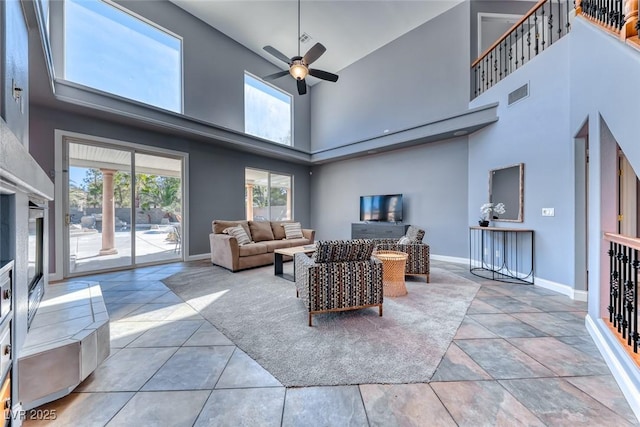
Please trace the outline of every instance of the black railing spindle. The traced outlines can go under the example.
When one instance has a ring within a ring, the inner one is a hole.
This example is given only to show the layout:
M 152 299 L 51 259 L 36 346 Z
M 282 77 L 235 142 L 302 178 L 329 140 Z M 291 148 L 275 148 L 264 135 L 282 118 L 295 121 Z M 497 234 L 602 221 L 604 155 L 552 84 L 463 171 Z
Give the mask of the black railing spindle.
M 539 0 L 534 7 L 515 24 L 499 39 L 476 60 L 471 64 L 474 74 L 471 80 L 475 86 L 472 91 L 474 97 L 478 96 L 519 68 L 541 52 L 554 41 L 553 33 L 556 32 L 556 41 L 562 37 L 570 31 L 570 9 L 569 0 Z M 591 8 L 595 2 L 604 0 L 583 0 L 583 7 Z M 608 0 L 615 2 L 623 0 Z
M 630 351 L 637 354 L 640 343 L 640 334 L 638 322 L 638 279 L 640 267 L 640 239 L 628 237 L 610 233 L 605 233 L 605 240 L 609 240 L 609 249 L 606 253 L 609 257 L 609 275 L 610 279 L 609 302 L 607 308 L 609 322 Z

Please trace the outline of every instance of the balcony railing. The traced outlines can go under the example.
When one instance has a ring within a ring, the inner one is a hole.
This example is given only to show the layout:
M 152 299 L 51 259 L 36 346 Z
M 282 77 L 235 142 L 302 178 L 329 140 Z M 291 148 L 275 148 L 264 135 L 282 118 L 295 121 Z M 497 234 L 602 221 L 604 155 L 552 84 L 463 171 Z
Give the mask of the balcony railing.
M 576 0 L 576 14 L 580 14 L 591 21 L 608 31 L 618 36 L 623 40 L 633 38 L 637 39 L 638 31 L 638 8 L 639 0 Z
M 499 39 L 494 43 L 477 59 L 472 64 L 473 94 L 474 98 L 487 90 L 539 54 L 569 32 L 571 28 L 570 21 L 574 5 L 572 0 L 541 0 Z
M 604 233 L 604 240 L 609 242 L 609 276 L 610 286 L 608 310 L 609 315 L 608 319 L 611 329 L 618 334 L 619 341 L 626 345 L 629 351 L 637 356 L 640 343 L 640 335 L 638 321 L 638 271 L 640 267 L 640 239 L 611 233 Z

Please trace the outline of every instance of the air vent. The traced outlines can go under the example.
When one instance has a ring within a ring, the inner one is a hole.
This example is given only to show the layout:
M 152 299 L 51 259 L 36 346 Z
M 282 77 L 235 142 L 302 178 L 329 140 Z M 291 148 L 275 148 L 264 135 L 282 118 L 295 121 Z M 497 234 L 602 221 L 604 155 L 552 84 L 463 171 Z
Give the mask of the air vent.
M 308 43 L 310 40 L 311 42 L 312 37 L 305 32 L 300 35 L 299 39 L 301 43 Z
M 511 105 L 516 102 L 522 99 L 527 97 L 529 94 L 529 89 L 528 91 L 529 86 L 528 83 L 524 85 L 508 94 L 508 105 Z

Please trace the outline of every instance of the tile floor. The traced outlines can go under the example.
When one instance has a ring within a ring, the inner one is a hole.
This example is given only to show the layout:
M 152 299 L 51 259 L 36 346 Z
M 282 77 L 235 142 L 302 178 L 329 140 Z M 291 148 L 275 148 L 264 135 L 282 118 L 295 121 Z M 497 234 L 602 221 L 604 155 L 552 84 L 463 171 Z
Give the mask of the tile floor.
M 69 396 L 38 409 L 55 410 L 56 421 L 27 420 L 24 425 L 97 426 L 462 426 L 528 425 L 535 426 L 626 426 L 639 424 L 584 327 L 586 305 L 535 286 L 505 284 L 484 280 L 470 275 L 466 266 L 440 262 L 431 263 L 482 284 L 446 354 L 429 383 L 388 385 L 372 384 L 324 387 L 286 388 L 159 281 L 178 271 L 209 263 L 193 262 L 92 276 L 91 280 L 99 281 L 111 319 L 111 356 Z

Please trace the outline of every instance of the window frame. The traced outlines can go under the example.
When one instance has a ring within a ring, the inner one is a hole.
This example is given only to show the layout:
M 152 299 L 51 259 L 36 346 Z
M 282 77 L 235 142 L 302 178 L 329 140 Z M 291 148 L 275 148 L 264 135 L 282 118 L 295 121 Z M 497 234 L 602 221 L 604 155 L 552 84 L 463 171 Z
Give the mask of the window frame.
M 243 76 L 243 113 L 244 131 L 246 134 L 281 146 L 294 147 L 295 137 L 294 103 L 295 97 L 290 92 L 286 91 L 279 87 L 262 79 L 249 71 L 245 70 Z M 291 135 L 289 144 L 271 140 L 261 136 L 252 134 L 247 132 L 247 116 L 246 93 L 246 84 L 245 80 L 247 76 L 255 80 L 260 83 L 265 85 L 289 98 L 289 102 L 290 112 L 289 116 L 290 122 Z
M 180 100 L 179 111 L 170 110 L 160 106 L 119 94 L 71 80 L 67 79 L 67 44 L 65 35 L 67 26 L 67 9 L 68 0 L 62 1 L 61 20 L 62 25 L 61 30 L 62 43 L 61 44 L 61 72 L 63 80 L 85 87 L 98 92 L 125 99 L 131 102 L 139 103 L 156 108 L 180 114 L 184 114 L 184 101 L 185 97 L 184 90 L 184 39 L 181 35 L 177 34 L 149 19 L 111 0 L 92 0 L 103 3 L 145 24 L 178 40 L 180 47 L 179 57 L 180 59 L 179 70 L 180 76 L 179 80 Z
M 279 219 L 284 221 L 288 220 L 292 220 L 295 218 L 294 209 L 295 204 L 294 197 L 294 175 L 290 173 L 275 171 L 253 167 L 245 167 L 244 181 L 245 187 L 245 218 L 249 221 L 254 221 L 255 216 L 253 214 L 249 219 L 248 210 L 249 199 L 247 196 L 247 171 L 253 171 L 267 174 L 267 186 L 268 190 L 267 193 L 269 196 L 267 208 L 268 216 L 267 221 L 280 221 L 277 219 L 271 219 L 271 210 L 272 206 L 270 194 L 271 191 L 272 175 L 288 176 L 290 185 L 289 189 L 290 197 L 289 196 L 290 204 L 288 208 L 290 214 L 288 219 Z M 251 211 L 253 212 L 253 203 Z

